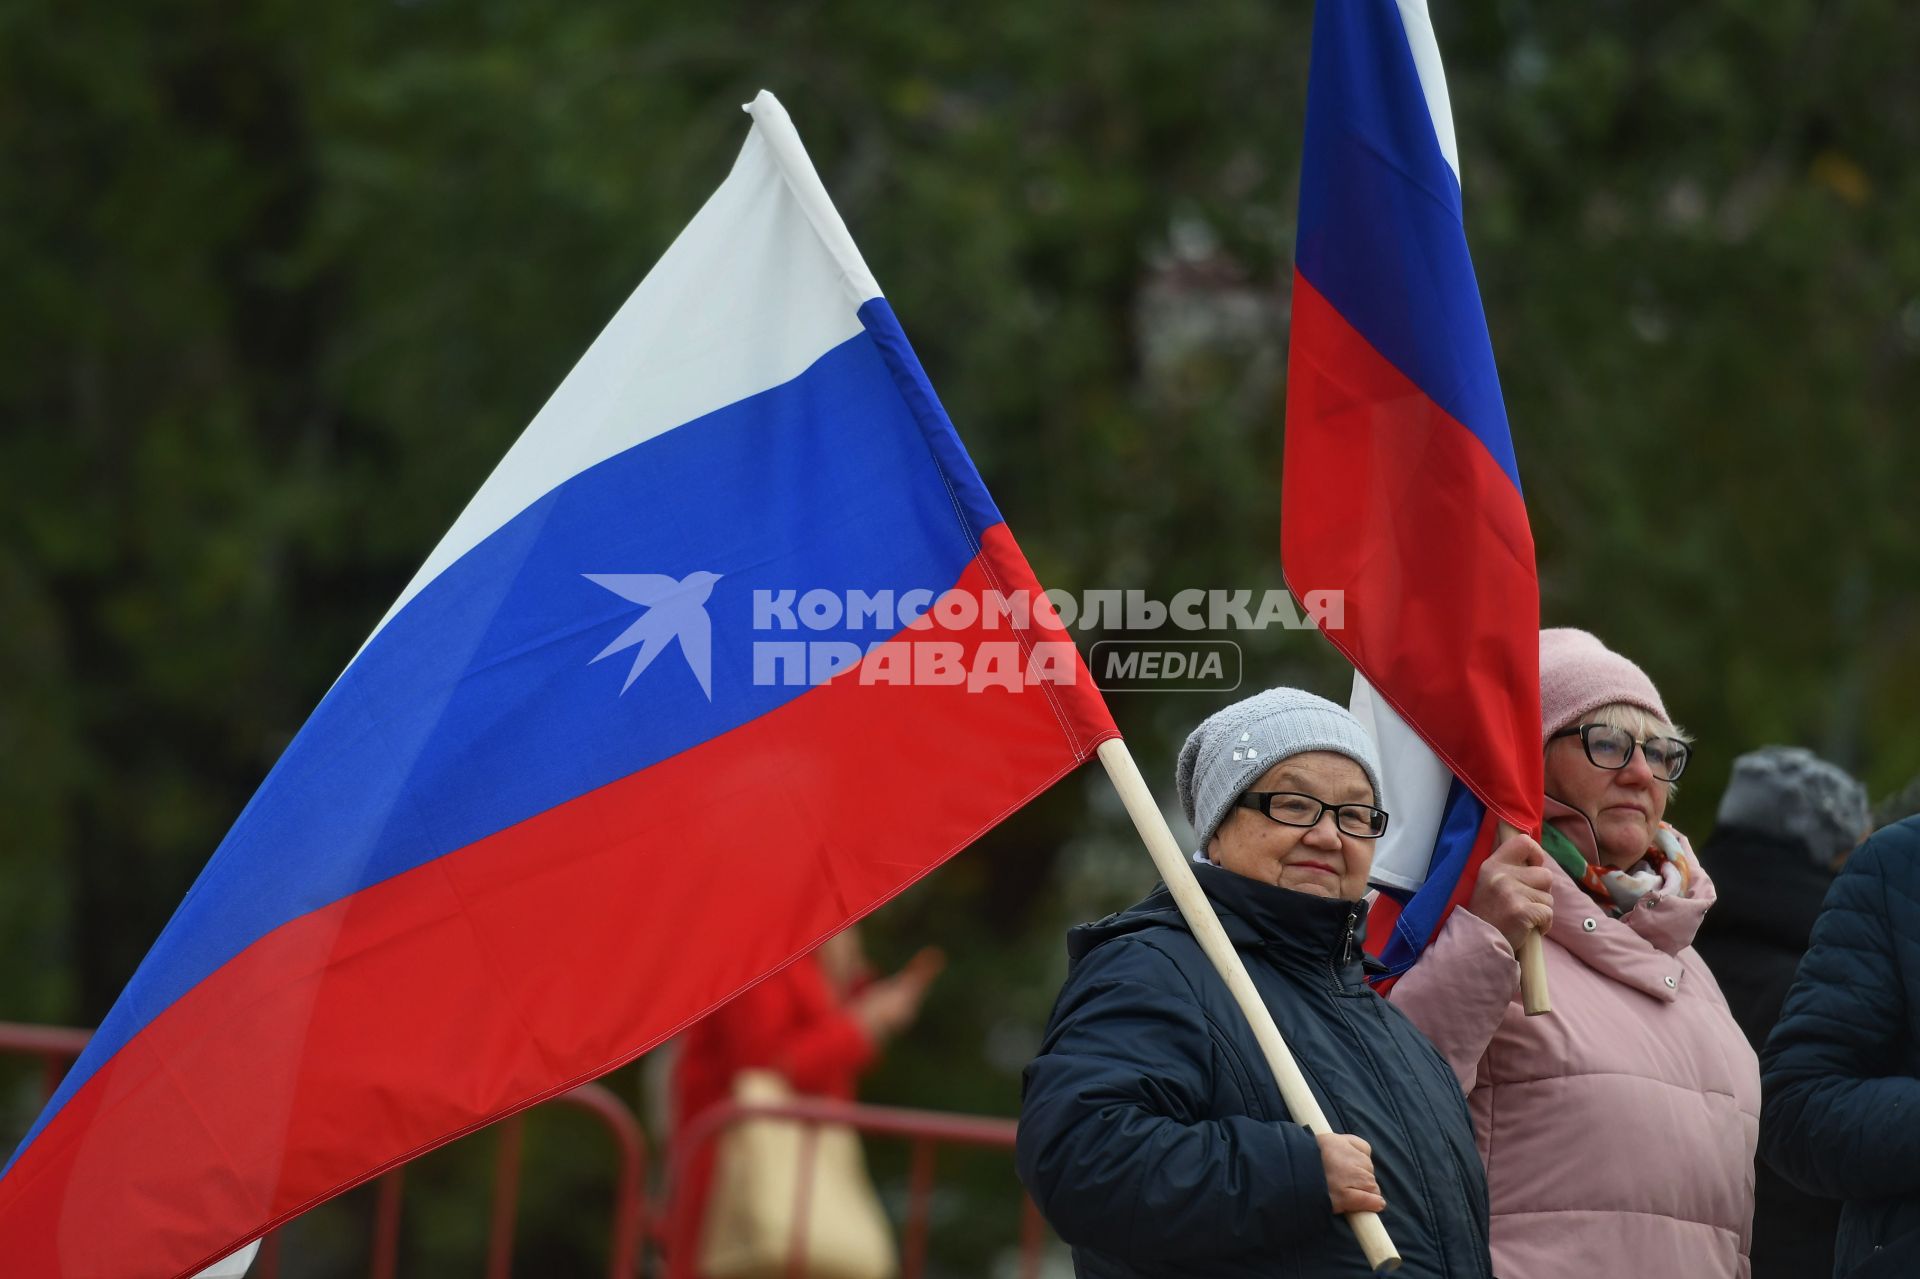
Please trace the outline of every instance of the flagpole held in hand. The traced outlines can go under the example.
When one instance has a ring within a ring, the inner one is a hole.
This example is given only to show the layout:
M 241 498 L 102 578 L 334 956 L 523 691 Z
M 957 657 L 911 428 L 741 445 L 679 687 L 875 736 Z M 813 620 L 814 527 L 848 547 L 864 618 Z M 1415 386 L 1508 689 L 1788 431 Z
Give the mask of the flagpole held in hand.
M 1552 1012 L 1552 1006 L 1541 934 L 1538 930 L 1529 930 L 1521 945 L 1518 957 L 1521 967 L 1521 983 L 1523 1010 L 1527 1016 L 1536 1016 Z M 1502 821 L 1498 827 L 1496 846 L 1517 834 L 1517 828 Z
M 1123 740 L 1114 737 L 1100 744 L 1097 753 L 1161 876 L 1198 943 L 1222 977 L 1248 1022 L 1272 1071 L 1289 1114 L 1317 1136 L 1333 1131 L 1214 911 Z M 1355 1212 L 1345 1214 L 1374 1274 L 1389 1273 L 1399 1268 L 1402 1260 L 1377 1213 Z

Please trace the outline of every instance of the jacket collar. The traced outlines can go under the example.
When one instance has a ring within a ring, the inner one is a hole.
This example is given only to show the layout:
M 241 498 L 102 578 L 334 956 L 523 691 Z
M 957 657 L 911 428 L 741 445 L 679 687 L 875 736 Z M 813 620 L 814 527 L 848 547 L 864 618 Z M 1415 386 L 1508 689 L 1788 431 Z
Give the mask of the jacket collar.
M 1664 1002 L 1675 1001 L 1684 970 L 1678 955 L 1691 945 L 1705 915 L 1717 898 L 1711 879 L 1696 863 L 1689 897 L 1669 896 L 1655 889 L 1619 918 L 1612 917 L 1565 874 L 1552 876 L 1554 922 L 1549 937 L 1591 969 Z
M 1210 864 L 1194 862 L 1192 870 L 1230 941 L 1241 949 L 1259 949 L 1275 962 L 1323 973 L 1331 969 L 1342 985 L 1360 985 L 1369 966 L 1378 967 L 1363 949 L 1368 903 L 1324 898 L 1251 880 Z M 1114 915 L 1069 929 L 1067 941 L 1070 967 L 1107 940 L 1153 927 L 1171 927 L 1191 932 L 1165 884 L 1158 884 L 1145 899 Z
M 1367 902 L 1327 898 L 1263 883 L 1210 864 L 1194 864 L 1195 877 L 1217 913 L 1228 936 L 1237 946 L 1261 948 L 1278 960 L 1319 967 L 1331 965 L 1343 981 L 1350 984 L 1362 980 Z

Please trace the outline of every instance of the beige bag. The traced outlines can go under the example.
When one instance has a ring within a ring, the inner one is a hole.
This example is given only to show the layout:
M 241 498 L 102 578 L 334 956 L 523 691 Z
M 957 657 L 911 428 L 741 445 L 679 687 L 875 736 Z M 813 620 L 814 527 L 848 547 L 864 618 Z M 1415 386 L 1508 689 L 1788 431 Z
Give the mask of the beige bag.
M 731 1126 L 720 1135 L 702 1236 L 699 1268 L 704 1279 L 783 1279 L 790 1274 L 790 1254 L 803 1175 L 801 1164 L 806 1128 L 815 1128 L 803 1266 L 798 1272 L 810 1279 L 895 1279 L 899 1263 L 891 1229 L 867 1169 L 859 1136 L 851 1127 L 835 1124 L 810 1125 L 786 1119 L 750 1119 Z M 736 1077 L 733 1099 L 742 1104 L 771 1105 L 794 1099 L 785 1077 L 771 1071 L 749 1070 Z

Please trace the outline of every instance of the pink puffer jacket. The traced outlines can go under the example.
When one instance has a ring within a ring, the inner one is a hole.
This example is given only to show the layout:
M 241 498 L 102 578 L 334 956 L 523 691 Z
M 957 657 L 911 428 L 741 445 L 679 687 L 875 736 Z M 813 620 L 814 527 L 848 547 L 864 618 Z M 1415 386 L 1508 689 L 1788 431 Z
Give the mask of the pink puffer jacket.
M 1494 1271 L 1505 1279 L 1592 1279 L 1597 1275 L 1653 1279 L 1748 1279 L 1760 1091 L 1757 1061 L 1710 972 L 1690 944 L 1715 895 L 1710 879 L 1696 867 L 1689 897 L 1650 893 L 1622 918 L 1610 918 L 1564 874 L 1554 875 L 1555 922 L 1544 940 L 1553 1012 L 1526 1018 L 1518 999 L 1518 963 L 1496 929 L 1464 910 L 1456 910 L 1426 955 L 1393 987 L 1391 998 L 1442 1051 L 1467 1091 L 1490 1187 Z

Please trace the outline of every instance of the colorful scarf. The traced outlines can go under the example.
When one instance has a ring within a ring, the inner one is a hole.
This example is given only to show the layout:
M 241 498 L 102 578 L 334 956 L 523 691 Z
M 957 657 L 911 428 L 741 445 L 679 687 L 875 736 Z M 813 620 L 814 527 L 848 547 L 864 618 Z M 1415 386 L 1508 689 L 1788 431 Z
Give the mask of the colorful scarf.
M 1594 862 L 1588 848 L 1597 851 L 1590 820 L 1573 808 L 1548 798 L 1547 821 L 1540 844 L 1547 853 L 1599 905 L 1615 917 L 1623 915 L 1649 893 L 1658 890 L 1662 895 L 1687 897 L 1693 882 L 1693 854 L 1687 838 L 1663 820 L 1644 856 L 1625 871 Z M 1572 828 L 1572 835 L 1555 820 Z M 1584 841 L 1576 843 L 1576 836 L 1586 836 Z

